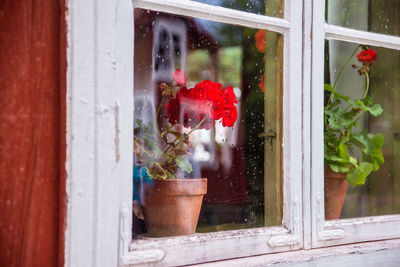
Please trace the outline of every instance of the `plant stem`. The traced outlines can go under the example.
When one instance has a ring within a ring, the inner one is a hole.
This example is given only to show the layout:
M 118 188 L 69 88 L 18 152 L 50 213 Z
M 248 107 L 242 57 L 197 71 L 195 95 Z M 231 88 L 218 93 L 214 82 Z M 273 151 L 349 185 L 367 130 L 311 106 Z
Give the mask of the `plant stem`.
M 367 96 L 369 88 L 369 75 L 367 71 L 365 71 L 366 79 L 367 80 L 366 85 L 365 93 L 364 94 L 364 98 Z
M 199 128 L 204 122 L 208 116 L 209 115 L 205 115 L 203 119 L 193 128 L 192 129 L 188 134 L 186 134 L 187 137 L 195 130 Z M 180 137 L 179 139 L 176 139 L 180 141 L 176 144 L 174 144 L 174 147 L 179 145 L 184 142 L 185 138 L 181 139 Z
M 187 135 L 189 136 L 191 133 L 202 125 L 203 122 L 204 124 L 204 122 L 208 116 L 209 115 L 205 115 L 203 119 L 193 128 L 192 129 Z
M 185 140 L 185 138 L 180 138 L 182 137 L 175 139 L 172 145 L 170 144 L 168 144 L 168 146 L 164 153 L 163 152 L 164 159 L 166 154 L 171 148 L 176 147 L 183 143 Z M 208 116 L 209 115 L 205 115 L 203 119 L 193 128 L 192 129 L 188 134 L 186 134 L 187 137 L 195 130 L 199 128 L 204 122 Z M 177 142 L 179 139 L 179 142 L 175 144 L 176 140 Z
M 340 71 L 338 76 L 336 78 L 333 87 L 332 87 L 333 89 L 330 95 L 326 106 L 327 106 L 331 103 L 332 97 L 335 91 L 335 88 L 343 72 L 346 67 L 350 62 L 358 50 L 360 46 L 359 44 L 355 49 L 351 55 L 347 60 L 346 62 L 342 67 Z
M 156 117 L 156 119 L 158 119 L 159 113 L 161 109 L 163 103 L 166 97 L 166 94 L 164 94 L 164 95 L 157 110 Z

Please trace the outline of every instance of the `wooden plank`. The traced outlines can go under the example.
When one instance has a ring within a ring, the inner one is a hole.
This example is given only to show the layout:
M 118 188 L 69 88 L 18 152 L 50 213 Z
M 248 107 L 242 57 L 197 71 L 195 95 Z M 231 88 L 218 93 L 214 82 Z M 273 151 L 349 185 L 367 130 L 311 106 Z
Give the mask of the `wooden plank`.
M 279 34 L 267 31 L 266 34 L 265 57 L 265 97 L 264 101 L 265 117 L 265 140 L 264 145 L 265 149 L 264 153 L 265 167 L 264 173 L 265 177 L 264 183 L 265 205 L 265 222 L 266 226 L 276 226 L 282 223 L 282 210 L 283 205 L 282 198 L 282 190 L 283 186 L 282 175 L 282 108 L 282 78 L 283 56 L 283 37 Z M 268 1 L 266 5 L 266 15 L 280 14 L 283 9 L 283 1 Z
M 61 143 L 65 143 L 64 133 L 59 132 L 66 120 L 60 117 L 60 109 L 65 103 L 60 88 L 63 69 L 60 64 L 60 49 L 65 49 L 65 45 L 60 45 L 60 12 L 63 1 L 19 1 L 5 0 L 0 2 L 0 149 L 0 252 L 0 266 L 54 266 L 63 264 L 63 259 L 58 257 L 60 169 L 60 161 L 63 152 Z

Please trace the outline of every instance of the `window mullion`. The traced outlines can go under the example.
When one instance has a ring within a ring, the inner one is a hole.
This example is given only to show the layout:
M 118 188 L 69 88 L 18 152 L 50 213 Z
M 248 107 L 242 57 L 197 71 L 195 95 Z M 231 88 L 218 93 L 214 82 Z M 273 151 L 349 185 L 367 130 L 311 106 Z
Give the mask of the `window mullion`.
M 325 7 L 325 1 L 311 0 L 313 13 L 312 16 L 312 45 L 311 68 L 311 136 L 310 140 L 311 148 L 311 159 L 310 163 L 311 173 L 311 209 L 312 227 L 311 231 L 312 243 L 312 247 L 318 247 L 369 241 L 381 239 L 395 238 L 399 236 L 400 215 L 362 217 L 358 218 L 325 221 L 324 210 L 324 170 L 323 166 L 324 158 L 324 138 L 323 121 L 324 109 L 323 105 L 324 101 L 324 94 L 323 90 L 324 78 L 324 45 L 326 40 L 335 40 L 372 46 L 382 47 L 399 50 L 400 48 L 400 37 L 351 29 L 325 23 L 324 13 Z
M 312 242 L 312 247 L 317 247 L 319 243 L 320 237 L 324 229 L 324 204 L 323 199 L 324 195 L 324 169 L 323 164 L 324 156 L 323 143 L 324 139 L 323 132 L 324 93 L 322 89 L 324 73 L 324 40 L 325 32 L 324 25 L 325 1 L 316 0 L 312 0 L 312 35 L 311 70 L 311 137 L 311 210 L 312 226 L 311 230 Z

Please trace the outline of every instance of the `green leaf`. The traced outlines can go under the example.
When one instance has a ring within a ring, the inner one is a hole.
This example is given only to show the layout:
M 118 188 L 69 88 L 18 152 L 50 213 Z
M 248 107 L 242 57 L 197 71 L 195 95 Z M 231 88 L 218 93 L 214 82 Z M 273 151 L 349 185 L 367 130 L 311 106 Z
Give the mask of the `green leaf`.
M 334 91 L 332 86 L 329 84 L 324 84 L 324 90 L 332 93 L 333 92 L 334 97 L 340 99 L 347 101 L 348 101 L 351 99 L 347 96 L 345 96 L 341 94 L 338 92 Z
M 349 162 L 350 158 L 349 153 L 348 155 L 348 150 L 346 145 L 342 143 L 341 142 L 337 148 L 337 152 L 340 158 L 342 158 L 345 162 Z
M 329 165 L 334 172 L 345 173 L 349 171 L 351 167 L 350 160 L 350 158 L 346 145 L 342 143 L 340 143 L 337 147 L 335 152 L 329 149 L 325 148 L 324 154 L 325 164 Z
M 380 115 L 384 112 L 383 111 L 382 107 L 378 104 L 372 105 L 373 104 L 372 99 L 371 97 L 366 97 L 362 99 L 354 101 L 349 101 L 353 103 L 353 107 L 357 108 L 358 107 L 368 112 L 375 117 Z
M 367 177 L 373 169 L 373 165 L 371 163 L 365 162 L 363 162 L 358 165 L 360 166 L 355 167 L 348 172 L 346 176 L 347 179 L 351 184 L 356 185 L 360 185 L 364 184 Z
M 357 166 L 357 159 L 353 157 L 350 157 L 349 161 L 352 165 Z
M 148 127 L 147 126 L 143 124 L 143 120 L 137 119 L 136 118 L 136 122 L 140 129 L 141 129 L 145 132 L 149 131 L 148 130 Z
M 379 134 L 367 134 L 367 138 L 368 142 L 367 143 L 367 147 L 366 152 L 367 150 L 366 160 L 372 163 L 374 171 L 378 170 L 380 165 L 384 164 L 384 159 L 382 151 L 383 143 L 384 142 L 382 134 L 378 133 Z
M 165 169 L 157 162 L 154 162 L 150 164 L 148 170 L 147 168 L 147 173 L 151 178 L 158 179 L 167 179 L 167 173 Z
M 371 106 L 373 104 L 372 97 L 368 96 L 364 97 L 366 98 L 361 99 L 361 100 L 365 105 L 366 106 Z
M 375 134 L 365 133 L 364 134 L 356 135 L 353 136 L 353 139 L 358 145 L 360 147 L 364 157 L 364 161 L 371 163 L 373 166 L 373 170 L 376 171 L 378 170 L 380 165 L 384 164 L 384 158 L 382 152 L 383 142 L 384 142 L 382 134 L 379 133 Z
M 181 170 L 182 170 L 188 173 L 192 173 L 193 171 L 192 166 L 188 159 L 187 158 L 183 156 L 180 156 L 176 158 L 177 164 Z
M 326 160 L 331 161 L 338 163 L 347 163 L 348 161 L 339 156 L 330 154 L 326 154 L 325 157 Z
M 383 113 L 383 109 L 382 108 L 379 104 L 376 104 L 371 107 L 367 108 L 367 109 L 372 115 L 376 117 L 382 114 Z
M 335 172 L 340 173 L 346 173 L 351 169 L 351 165 L 349 164 L 341 164 L 331 163 L 327 163 L 331 169 Z
M 352 110 L 348 111 L 346 111 L 338 107 L 333 110 L 325 110 L 325 114 L 329 116 L 328 120 L 329 124 L 329 126 L 335 129 L 347 128 L 353 124 L 355 114 Z

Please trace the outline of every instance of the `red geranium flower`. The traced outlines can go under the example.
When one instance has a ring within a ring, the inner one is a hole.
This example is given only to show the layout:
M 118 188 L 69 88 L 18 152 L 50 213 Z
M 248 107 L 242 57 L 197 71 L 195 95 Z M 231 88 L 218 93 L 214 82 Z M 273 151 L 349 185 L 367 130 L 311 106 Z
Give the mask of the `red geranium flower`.
M 363 50 L 356 56 L 359 62 L 360 62 L 364 65 L 367 65 L 372 66 L 374 61 L 377 59 L 377 54 L 373 49 L 369 48 L 370 49 Z
M 223 126 L 232 127 L 237 119 L 237 110 L 234 104 L 238 102 L 231 86 L 223 89 L 221 83 L 216 83 L 206 80 L 195 85 L 195 87 L 191 89 L 184 87 L 178 91 L 175 98 L 171 98 L 166 105 L 168 121 L 172 124 L 181 123 L 184 127 L 193 128 L 196 126 L 206 117 L 205 121 L 198 127 L 201 129 L 212 129 L 214 121 L 221 120 Z
M 257 49 L 258 50 L 263 53 L 264 53 L 265 49 L 265 31 L 263 30 L 258 30 L 256 34 L 255 35 L 255 45 Z
M 186 75 L 184 71 L 179 69 L 176 69 L 172 74 L 175 82 L 180 86 L 185 86 L 187 81 L 187 79 Z

